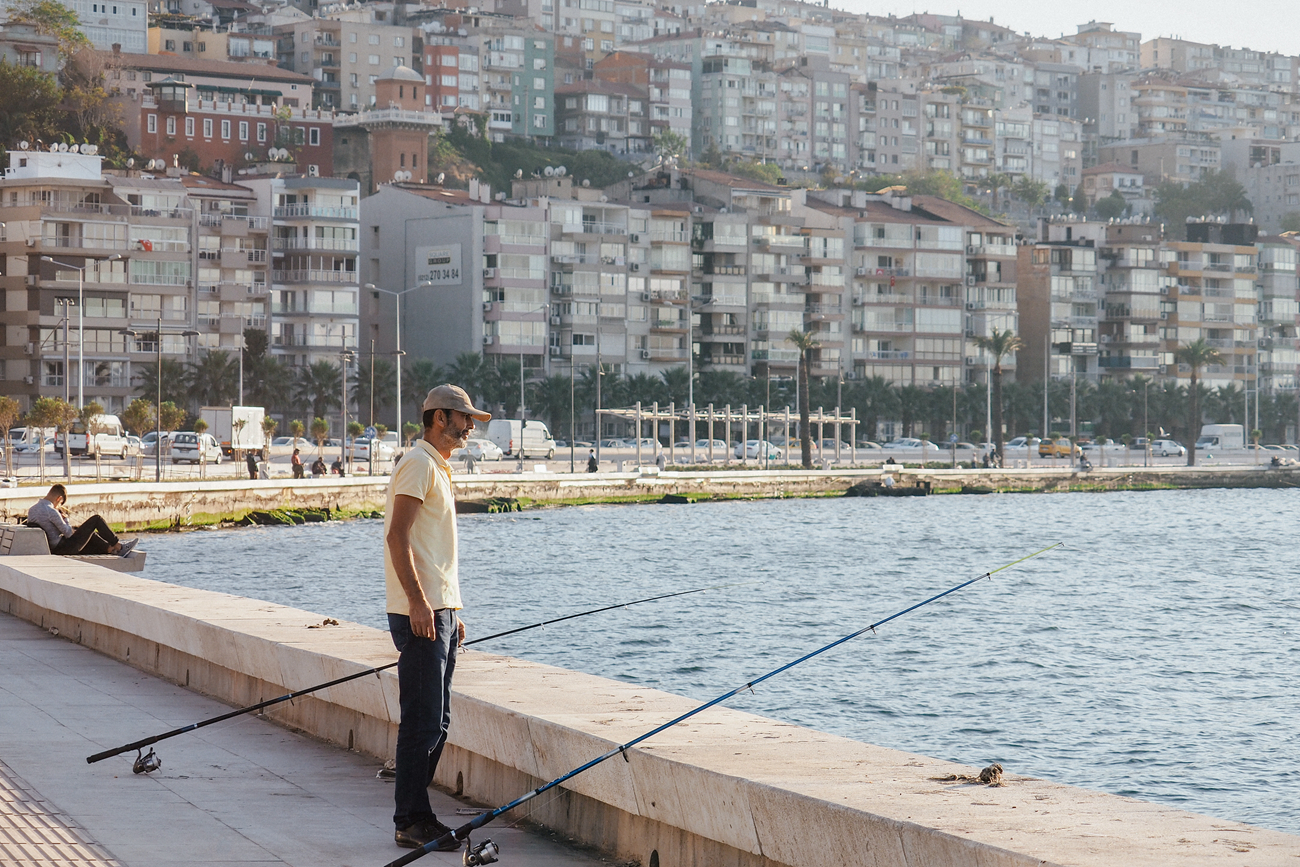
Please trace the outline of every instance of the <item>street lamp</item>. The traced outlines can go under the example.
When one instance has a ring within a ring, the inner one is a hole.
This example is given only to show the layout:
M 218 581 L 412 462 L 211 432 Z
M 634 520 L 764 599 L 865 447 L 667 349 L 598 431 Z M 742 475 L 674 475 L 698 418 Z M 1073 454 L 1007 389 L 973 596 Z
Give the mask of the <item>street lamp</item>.
M 525 388 L 524 365 L 524 353 L 521 346 L 520 353 L 520 419 L 523 420 L 526 414 L 525 409 Z M 530 314 L 542 311 L 549 317 L 549 312 L 551 305 L 548 303 L 526 312 Z M 546 355 L 545 350 L 542 355 L 543 367 L 543 376 L 545 376 Z
M 398 291 L 383 289 L 372 283 L 367 283 L 362 287 L 374 293 L 377 299 L 379 292 L 395 297 L 395 314 L 396 348 L 394 354 L 397 358 L 396 371 L 396 428 L 400 443 L 404 433 L 402 429 L 402 388 L 401 384 L 402 360 L 404 353 L 401 347 L 402 330 L 401 325 L 401 297 L 410 292 L 433 285 L 430 281 L 422 281 L 414 286 Z
M 693 388 L 694 379 L 693 372 L 694 341 L 693 318 L 695 312 L 711 304 L 715 300 L 713 295 L 688 296 L 687 339 L 688 371 L 688 434 L 691 444 L 691 462 L 695 464 L 695 443 L 696 439 Z M 701 302 L 698 308 L 692 305 L 692 300 Z
M 344 347 L 340 353 L 341 365 L 342 400 L 341 409 L 342 430 L 340 442 L 340 466 L 344 465 L 346 460 L 347 471 L 351 472 L 351 462 L 348 458 L 347 439 L 347 420 L 348 416 L 347 401 L 347 379 L 349 363 L 355 359 L 356 355 L 353 351 Z
M 78 406 L 84 408 L 84 272 L 90 265 L 86 264 L 79 266 L 57 260 L 49 256 L 41 256 L 41 260 L 62 268 L 78 271 L 78 293 L 77 297 L 78 315 L 78 339 L 79 343 L 78 356 Z M 104 261 L 118 260 L 123 258 L 121 254 L 114 254 Z M 67 373 L 65 364 L 65 379 Z
M 157 329 L 155 337 L 156 357 L 157 361 L 156 376 L 157 401 L 156 408 L 156 435 L 155 446 L 156 482 L 161 482 L 161 456 L 163 447 L 161 417 L 162 395 L 162 320 L 160 316 L 157 320 Z M 142 334 L 132 329 L 122 329 L 119 333 L 137 340 Z M 167 332 L 184 337 L 198 336 L 199 332 L 194 330 L 185 330 L 176 332 Z

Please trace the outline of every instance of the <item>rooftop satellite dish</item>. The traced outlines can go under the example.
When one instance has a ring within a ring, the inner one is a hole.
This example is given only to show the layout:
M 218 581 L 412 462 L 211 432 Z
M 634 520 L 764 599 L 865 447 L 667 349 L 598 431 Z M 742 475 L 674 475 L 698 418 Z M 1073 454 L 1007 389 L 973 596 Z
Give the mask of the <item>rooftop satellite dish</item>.
M 25 140 L 19 142 L 19 148 L 22 150 L 28 150 L 30 146 L 29 142 Z
M 49 146 L 48 150 L 52 153 L 58 153 L 58 144 L 54 143 Z
M 588 179 L 583 179 L 581 185 L 581 186 L 585 188 L 590 187 L 590 180 Z
M 58 143 L 58 150 L 60 153 L 64 153 L 68 152 L 69 148 L 66 143 Z
M 607 195 L 602 194 L 600 197 L 600 201 L 603 203 L 608 202 L 608 198 Z
M 556 177 L 564 177 L 567 173 L 567 168 L 562 165 L 556 168 Z
M 543 169 L 543 173 L 545 177 L 549 178 L 554 176 L 555 172 L 554 168 L 548 165 Z
M 444 184 L 445 178 L 445 173 L 440 172 L 436 178 L 436 183 L 440 185 Z
M 518 168 L 513 176 L 517 179 L 521 179 L 523 176 L 523 170 Z
M 128 158 L 126 165 L 127 165 L 128 169 L 133 168 L 135 164 L 134 158 Z
M 246 152 L 244 156 L 245 160 L 250 162 L 254 160 L 254 154 L 250 152 Z
M 80 148 L 77 144 L 73 144 L 68 150 L 72 153 L 80 153 Z
M 98 155 L 98 145 L 83 145 L 82 150 L 83 154 Z

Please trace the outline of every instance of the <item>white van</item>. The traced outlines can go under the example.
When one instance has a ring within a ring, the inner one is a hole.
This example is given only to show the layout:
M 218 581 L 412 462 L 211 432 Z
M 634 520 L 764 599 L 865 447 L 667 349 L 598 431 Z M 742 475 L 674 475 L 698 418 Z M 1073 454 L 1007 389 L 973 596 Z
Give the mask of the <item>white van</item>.
M 93 455 L 125 457 L 128 451 L 128 445 L 122 423 L 116 415 L 101 414 L 92 421 L 92 427 L 96 428 L 96 433 L 88 439 L 86 427 L 80 420 L 74 423 L 67 437 L 70 453 L 74 455 L 88 454 Z M 62 454 L 62 439 L 56 436 L 55 448 L 56 454 Z
M 11 446 L 16 447 L 21 446 L 30 447 L 29 451 L 34 451 L 37 444 L 43 442 L 46 438 L 55 436 L 56 428 L 28 427 L 12 428 L 8 432 Z
M 498 446 L 506 456 L 538 457 L 553 458 L 556 451 L 556 444 L 546 425 L 538 420 L 494 419 L 488 422 L 486 438 Z

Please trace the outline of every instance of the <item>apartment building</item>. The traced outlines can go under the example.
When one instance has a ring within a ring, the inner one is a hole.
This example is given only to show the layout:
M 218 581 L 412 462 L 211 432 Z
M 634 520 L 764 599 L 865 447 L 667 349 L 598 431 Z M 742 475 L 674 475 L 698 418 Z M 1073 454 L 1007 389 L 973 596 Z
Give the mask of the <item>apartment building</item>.
M 276 60 L 276 39 L 269 25 L 240 25 L 237 29 L 216 27 L 195 17 L 154 14 L 150 18 L 148 33 L 148 53 L 154 55 L 173 55 L 189 59 L 263 62 Z
M 63 4 L 76 15 L 79 28 L 95 49 L 103 51 L 111 50 L 116 46 L 129 53 L 144 53 L 148 51 L 148 24 L 149 4 L 143 0 L 121 0 L 105 3 L 94 0 L 66 0 Z
M 1260 393 L 1271 396 L 1295 392 L 1300 386 L 1300 303 L 1300 284 L 1297 280 L 1297 245 L 1293 237 L 1262 236 L 1257 239 L 1258 261 L 1257 289 L 1259 298 L 1258 323 L 1258 386 Z
M 1094 206 L 1098 200 L 1106 198 L 1117 192 L 1123 198 L 1130 215 L 1150 214 L 1154 203 L 1149 191 L 1145 187 L 1143 175 L 1138 171 L 1130 167 L 1116 163 L 1107 163 L 1082 170 L 1083 181 L 1080 187 L 1089 208 Z
M 241 182 L 256 193 L 258 213 L 270 216 L 269 242 L 272 265 L 270 276 L 270 328 L 272 353 L 294 366 L 308 365 L 321 360 L 336 360 L 344 350 L 357 349 L 359 276 L 358 265 L 358 203 L 361 188 L 355 180 L 305 176 L 251 178 Z
M 136 396 L 141 375 L 155 370 L 160 339 L 164 359 L 193 363 L 201 350 L 239 347 L 245 327 L 266 328 L 267 221 L 253 214 L 254 198 L 250 190 L 212 179 L 135 173 L 104 176 L 99 156 L 83 153 L 18 150 L 9 153 L 9 167 L 0 186 L 6 217 L 0 248 L 4 251 L 2 283 L 8 295 L 1 390 L 27 407 L 38 396 L 67 396 L 76 403 L 97 402 L 117 414 Z M 198 331 L 197 337 L 181 337 L 184 330 Z
M 1217 142 L 1202 138 L 1191 138 L 1163 136 L 1150 138 L 1138 138 L 1098 146 L 1098 158 L 1103 163 L 1116 163 L 1128 166 L 1142 173 L 1146 186 L 1154 187 L 1167 180 L 1175 180 L 1186 183 L 1194 182 L 1208 172 L 1218 171 L 1220 167 L 1220 146 Z
M 354 112 L 375 105 L 375 85 L 381 73 L 392 67 L 403 66 L 420 70 L 422 59 L 416 47 L 417 30 L 410 26 L 397 26 L 387 20 L 379 21 L 374 10 L 364 7 L 322 17 L 297 20 L 275 26 L 276 56 L 280 67 L 310 77 L 314 85 L 313 108 Z
M 592 74 L 596 79 L 634 85 L 646 88 L 648 96 L 650 135 L 656 135 L 663 130 L 668 130 L 682 137 L 687 142 L 688 154 L 691 140 L 692 115 L 691 96 L 691 65 L 639 52 L 621 50 L 613 52 L 594 64 Z
M 1079 96 L 1079 112 L 1082 119 L 1082 142 L 1085 161 L 1096 165 L 1099 145 L 1129 139 L 1137 135 L 1138 123 L 1137 109 L 1133 104 L 1134 93 L 1133 86 L 1137 77 L 1134 72 L 1092 70 L 1080 75 L 1078 84 Z
M 1103 307 L 1099 329 L 1098 365 L 1103 376 L 1114 379 L 1127 379 L 1137 375 L 1152 378 L 1160 377 L 1169 351 L 1166 338 L 1169 300 L 1177 295 L 1177 280 L 1166 272 L 1169 255 L 1160 225 L 1143 220 L 1128 220 L 1106 226 L 1097 238 L 1098 286 Z
M 1099 376 L 1098 351 L 1099 316 L 1097 242 L 1106 227 L 1102 224 L 1062 223 L 1052 222 L 1043 224 L 1039 239 L 1017 247 L 1017 306 L 1021 337 L 1026 346 L 1019 354 L 1023 379 L 1041 381 L 1045 371 L 1050 378 L 1082 377 L 1096 382 Z
M 593 79 L 556 86 L 555 91 L 559 143 L 563 147 L 578 150 L 602 150 L 621 156 L 644 155 L 653 151 L 653 133 L 649 115 L 649 90 L 644 86 Z
M 1139 68 L 1141 61 L 1141 34 L 1137 32 L 1117 31 L 1112 23 L 1093 21 L 1077 26 L 1077 33 L 1067 39 L 1071 42 L 1091 48 L 1085 67 L 1090 70 L 1097 69 L 1104 75 Z

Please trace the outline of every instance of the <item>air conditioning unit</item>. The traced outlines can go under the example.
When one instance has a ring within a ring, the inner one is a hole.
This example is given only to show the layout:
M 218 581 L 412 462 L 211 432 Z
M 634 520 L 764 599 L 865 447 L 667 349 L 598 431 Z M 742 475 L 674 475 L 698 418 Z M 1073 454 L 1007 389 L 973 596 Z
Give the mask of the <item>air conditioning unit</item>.
M 966 251 L 968 255 L 977 255 L 979 247 L 975 246 L 967 246 Z
M 27 342 L 25 345 L 25 353 L 28 355 L 33 355 L 35 351 L 35 342 Z
M 493 302 L 483 302 L 483 312 L 491 312 L 493 308 Z
M 866 267 L 858 267 L 856 270 L 856 276 L 867 276 L 869 269 Z
M 629 234 L 629 241 L 634 244 L 639 243 L 639 234 Z
M 976 336 L 974 328 L 966 328 L 965 331 L 965 336 L 970 337 L 974 337 Z
M 965 365 L 970 366 L 976 365 L 977 361 L 976 357 L 968 356 L 965 359 Z
M 974 286 L 976 283 L 976 278 L 972 275 L 968 275 L 966 278 L 966 286 Z
M 1167 365 L 1162 364 L 1158 366 L 1158 372 L 1164 375 L 1167 371 Z
M 23 378 L 25 384 L 30 385 L 34 384 L 34 376 L 28 375 Z
M 630 263 L 630 271 L 640 271 L 640 263 Z
M 1160 319 L 1163 320 L 1167 320 L 1168 316 L 1168 312 L 1161 312 L 1160 315 Z
M 553 315 L 549 317 L 550 325 L 555 326 L 559 326 L 562 324 L 560 315 Z
M 494 279 L 496 275 L 496 268 L 483 268 L 483 279 Z
M 650 359 L 651 355 L 650 350 L 646 349 L 641 349 L 640 352 L 640 357 L 643 359 Z
M 647 302 L 652 301 L 652 293 L 647 291 L 641 293 L 641 300 Z
M 549 346 L 549 355 L 552 357 L 561 357 L 561 347 L 557 346 Z
M 975 302 L 968 301 L 965 306 L 967 310 L 975 310 L 976 306 Z
M 1160 289 L 1160 294 L 1165 295 L 1169 295 L 1169 287 L 1163 285 Z
M 1101 334 L 1100 337 L 1100 342 L 1104 343 L 1108 343 L 1112 341 L 1113 336 L 1108 334 Z
M 483 345 L 490 345 L 494 344 L 495 340 L 495 335 L 485 335 L 483 338 Z
M 315 164 L 310 164 L 307 168 L 307 173 L 309 177 L 319 177 L 319 166 Z

